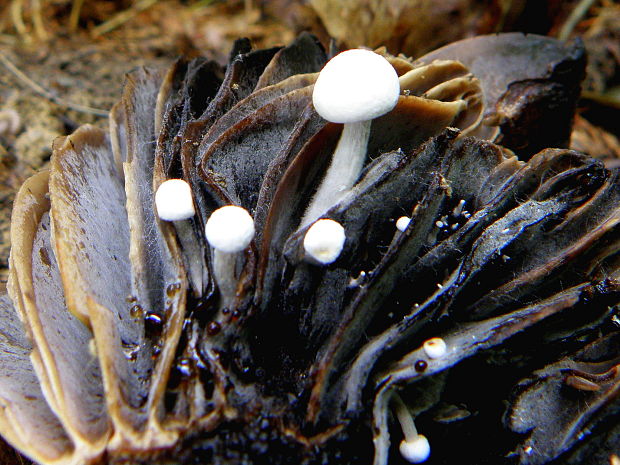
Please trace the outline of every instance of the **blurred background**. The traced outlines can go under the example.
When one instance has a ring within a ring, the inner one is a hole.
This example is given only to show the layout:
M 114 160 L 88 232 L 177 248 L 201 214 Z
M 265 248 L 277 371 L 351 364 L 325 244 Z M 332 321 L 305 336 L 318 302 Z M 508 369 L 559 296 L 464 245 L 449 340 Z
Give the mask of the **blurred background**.
M 0 288 L 6 280 L 9 218 L 14 194 L 24 179 L 50 161 L 52 141 L 57 137 L 71 133 L 81 124 L 90 123 L 105 127 L 107 111 L 119 97 L 126 72 L 140 65 L 165 67 L 179 56 L 206 56 L 225 65 L 231 45 L 237 37 L 249 37 L 257 48 L 289 43 L 300 31 L 313 31 L 325 45 L 341 48 L 386 46 L 389 52 L 415 57 L 453 41 L 477 35 L 505 31 L 519 31 L 547 35 L 566 40 L 580 38 L 588 49 L 589 63 L 571 143 L 572 147 L 603 159 L 611 166 L 620 163 L 620 4 L 611 0 L 384 0 L 219 0 L 0 0 Z M 0 442 L 0 463 L 4 465 L 29 463 Z

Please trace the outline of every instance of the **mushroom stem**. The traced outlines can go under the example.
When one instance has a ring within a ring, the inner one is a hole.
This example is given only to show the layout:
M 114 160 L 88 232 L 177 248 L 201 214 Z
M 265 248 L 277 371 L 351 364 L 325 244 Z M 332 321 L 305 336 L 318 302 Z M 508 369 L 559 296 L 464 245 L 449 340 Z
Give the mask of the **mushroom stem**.
M 237 253 L 229 253 L 218 250 L 214 250 L 214 278 L 226 305 L 230 303 L 235 296 L 236 293 L 237 281 L 235 274 L 235 269 Z
M 393 398 L 394 405 L 396 416 L 401 427 L 406 441 L 411 441 L 415 439 L 418 435 L 413 418 L 410 413 L 408 408 L 398 394 L 394 393 Z
M 309 224 L 320 218 L 329 208 L 339 201 L 342 197 L 357 181 L 362 170 L 366 156 L 367 146 L 370 132 L 371 120 L 344 124 L 343 131 L 333 155 L 332 160 L 325 176 L 322 181 L 304 215 L 302 226 Z
M 192 284 L 196 292 L 200 294 L 203 288 L 203 270 L 204 262 L 202 258 L 202 253 L 201 244 L 195 238 L 195 234 L 193 220 L 179 220 L 173 222 L 181 247 L 186 252 L 184 255 L 189 276 Z

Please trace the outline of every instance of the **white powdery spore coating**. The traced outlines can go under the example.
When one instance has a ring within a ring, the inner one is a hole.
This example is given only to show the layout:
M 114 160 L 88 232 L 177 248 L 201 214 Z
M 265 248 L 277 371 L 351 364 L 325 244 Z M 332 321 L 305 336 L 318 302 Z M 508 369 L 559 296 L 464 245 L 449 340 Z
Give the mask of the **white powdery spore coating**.
M 316 110 L 326 120 L 337 123 L 351 123 L 373 119 L 392 110 L 397 103 L 400 92 L 400 86 L 397 74 L 393 67 L 384 57 L 371 51 L 362 49 L 352 49 L 338 54 L 327 63 L 320 73 L 313 90 L 313 103 Z
M 436 337 L 428 340 L 424 342 L 423 347 L 424 351 L 429 358 L 433 359 L 437 359 L 442 357 L 446 354 L 447 348 L 445 341 L 441 338 Z
M 430 455 L 430 445 L 426 437 L 422 435 L 418 435 L 413 441 L 403 441 L 400 443 L 399 450 L 402 456 L 410 463 L 421 463 L 427 460 Z
M 241 251 L 248 247 L 254 236 L 255 232 L 254 222 L 249 212 L 240 206 L 229 205 L 220 208 L 212 213 L 205 227 L 206 239 L 213 248 L 224 253 L 236 253 Z
M 162 220 L 169 221 L 175 221 L 184 220 L 193 217 L 195 214 L 191 189 L 188 183 L 181 179 L 171 179 L 162 183 L 157 190 L 155 196 L 155 202 L 158 215 Z
M 396 227 L 399 231 L 404 232 L 407 228 L 411 220 L 410 218 L 406 216 L 401 216 L 396 222 Z
M 345 231 L 341 224 L 331 219 L 320 219 L 311 226 L 306 233 L 303 243 L 306 254 L 322 264 L 329 264 L 334 262 L 339 256 L 343 249 L 346 238 Z

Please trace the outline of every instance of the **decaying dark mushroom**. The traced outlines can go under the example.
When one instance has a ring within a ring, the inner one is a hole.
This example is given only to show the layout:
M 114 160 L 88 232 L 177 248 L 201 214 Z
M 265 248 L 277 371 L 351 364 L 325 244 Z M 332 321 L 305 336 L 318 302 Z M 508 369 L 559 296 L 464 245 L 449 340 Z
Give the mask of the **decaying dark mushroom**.
M 50 169 L 27 180 L 16 198 L 11 228 L 11 273 L 7 296 L 0 297 L 0 434 L 17 449 L 42 465 L 99 464 L 403 463 L 398 446 L 408 460 L 432 463 L 549 463 L 561 456 L 570 463 L 600 463 L 617 451 L 619 378 L 620 224 L 620 173 L 583 154 L 565 149 L 584 63 L 582 46 L 531 35 L 508 34 L 461 41 L 414 61 L 377 50 L 395 69 L 402 89 L 395 108 L 371 123 L 366 160 L 358 180 L 320 217 L 336 226 L 312 238 L 312 253 L 304 243 L 311 225 L 301 221 L 342 133 L 342 125 L 324 121 L 312 107 L 313 85 L 328 56 L 311 35 L 302 35 L 288 47 L 252 51 L 245 39 L 237 42 L 226 70 L 206 60 L 179 61 L 167 72 L 143 69 L 129 75 L 121 101 L 111 111 L 109 132 L 87 125 L 55 143 Z M 205 226 L 214 211 L 229 204 L 244 208 L 253 220 L 255 238 L 227 256 L 225 280 L 215 266 L 216 254 L 205 238 Z M 183 179 L 190 185 L 195 215 L 168 222 L 158 217 L 154 194 L 167 179 Z M 331 244 L 324 261 L 311 256 Z M 585 458 L 595 448 L 599 462 Z

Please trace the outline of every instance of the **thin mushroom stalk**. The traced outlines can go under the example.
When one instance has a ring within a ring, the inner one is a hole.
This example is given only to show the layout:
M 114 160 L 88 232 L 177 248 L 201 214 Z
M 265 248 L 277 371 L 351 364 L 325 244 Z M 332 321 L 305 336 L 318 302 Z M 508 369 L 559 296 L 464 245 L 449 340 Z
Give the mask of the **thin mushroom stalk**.
M 305 214 L 303 224 L 307 224 L 317 219 L 345 194 L 356 182 L 363 167 L 366 156 L 367 145 L 372 121 L 366 120 L 344 125 L 342 134 L 335 150 L 328 170 L 322 182 Z
M 224 300 L 229 302 L 235 297 L 237 281 L 235 270 L 236 266 L 237 253 L 227 253 L 220 250 L 215 250 L 213 258 L 214 262 L 214 277 L 217 285 Z

